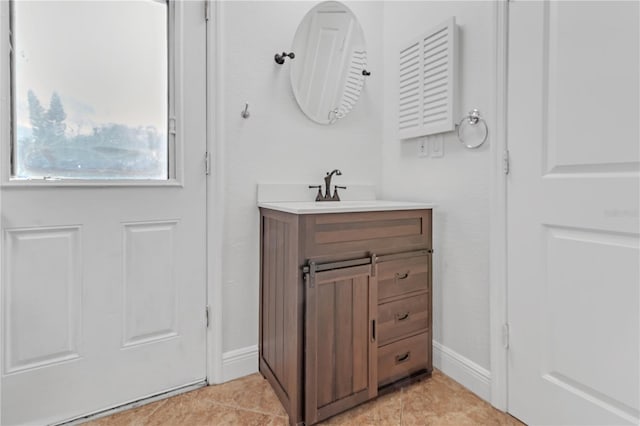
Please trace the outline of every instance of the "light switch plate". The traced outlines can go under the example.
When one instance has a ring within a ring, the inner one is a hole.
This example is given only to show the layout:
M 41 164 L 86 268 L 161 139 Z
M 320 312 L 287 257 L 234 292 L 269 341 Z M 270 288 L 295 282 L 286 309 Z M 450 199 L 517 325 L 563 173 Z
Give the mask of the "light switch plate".
M 432 158 L 442 158 L 444 155 L 444 135 L 442 134 L 431 136 L 429 151 Z

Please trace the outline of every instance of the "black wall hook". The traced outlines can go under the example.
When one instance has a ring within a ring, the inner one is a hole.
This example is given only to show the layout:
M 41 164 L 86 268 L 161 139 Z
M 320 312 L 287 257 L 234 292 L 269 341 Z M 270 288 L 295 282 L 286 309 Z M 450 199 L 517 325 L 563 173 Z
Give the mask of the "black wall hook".
M 365 76 L 370 76 L 371 74 L 372 73 L 366 70 L 362 70 L 362 75 Z
M 285 60 L 286 57 L 290 57 L 288 58 L 293 59 L 295 58 L 295 54 L 292 52 L 289 53 L 283 52 L 280 54 L 276 53 L 274 58 L 276 63 L 281 65 L 284 64 Z

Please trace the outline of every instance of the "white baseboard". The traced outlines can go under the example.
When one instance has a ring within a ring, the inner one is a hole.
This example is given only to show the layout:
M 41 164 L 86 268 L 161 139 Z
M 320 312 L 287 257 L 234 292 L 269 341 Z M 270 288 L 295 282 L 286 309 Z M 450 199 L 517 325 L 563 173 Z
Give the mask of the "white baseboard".
M 433 340 L 433 361 L 435 367 L 470 390 L 481 398 L 490 402 L 491 396 L 491 376 L 489 371 L 449 348 Z M 223 383 L 232 380 L 252 374 L 258 371 L 258 350 L 257 345 L 254 345 L 223 353 Z
M 433 341 L 433 359 L 434 367 L 438 369 L 486 401 L 491 403 L 491 375 L 489 371 L 472 361 L 438 342 Z
M 252 374 L 258 371 L 258 349 L 257 345 L 250 346 L 230 351 L 223 353 L 222 358 L 223 382 L 225 382 Z

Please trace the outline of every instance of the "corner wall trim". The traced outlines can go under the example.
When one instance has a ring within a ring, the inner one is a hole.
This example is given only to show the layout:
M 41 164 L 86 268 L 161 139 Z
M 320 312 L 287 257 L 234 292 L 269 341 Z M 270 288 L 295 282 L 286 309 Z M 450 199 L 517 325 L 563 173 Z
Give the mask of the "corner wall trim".
M 222 356 L 223 372 L 223 382 L 225 382 L 249 375 L 258 372 L 258 349 L 257 345 L 250 346 L 230 351 L 224 352 Z
M 207 179 L 207 303 L 210 307 L 210 326 L 207 331 L 207 379 L 210 384 L 223 383 L 223 362 L 222 357 L 223 337 L 223 270 L 225 266 L 224 259 L 225 254 L 223 244 L 225 228 L 225 199 L 226 187 L 225 183 L 224 118 L 224 71 L 220 61 L 224 58 L 223 39 L 225 26 L 223 1 L 204 0 L 209 3 L 209 12 L 214 14 L 206 25 L 207 39 L 206 58 L 207 66 L 207 152 L 213 155 L 213 173 Z
M 507 127 L 508 93 L 508 52 L 509 2 L 505 0 L 493 2 L 494 40 L 494 68 L 495 72 L 494 87 L 495 96 L 494 100 L 495 128 L 491 141 L 492 161 L 489 210 L 489 294 L 490 368 L 492 376 L 490 403 L 495 407 L 504 411 L 508 411 L 508 362 L 507 353 L 502 340 L 504 327 L 508 322 L 507 247 L 507 177 L 503 170 L 503 157 L 508 148 Z
M 433 341 L 433 358 L 434 366 L 453 379 L 486 401 L 491 402 L 491 373 L 487 370 L 474 362 L 438 342 Z

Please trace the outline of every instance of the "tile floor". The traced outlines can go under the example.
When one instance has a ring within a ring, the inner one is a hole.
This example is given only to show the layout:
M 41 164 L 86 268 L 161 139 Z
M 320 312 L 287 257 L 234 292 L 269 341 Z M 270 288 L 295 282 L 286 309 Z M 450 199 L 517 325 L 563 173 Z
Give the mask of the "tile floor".
M 85 426 L 168 426 L 181 425 L 198 426 L 213 425 L 217 426 L 228 425 L 256 426 L 261 425 L 288 425 L 287 415 L 267 382 L 258 373 L 221 385 L 210 386 L 86 423 Z M 523 425 L 518 420 L 497 410 L 439 371 L 434 371 L 433 377 L 405 387 L 341 414 L 322 423 L 326 425 L 447 425 L 451 426 L 466 425 L 493 425 L 516 426 Z

